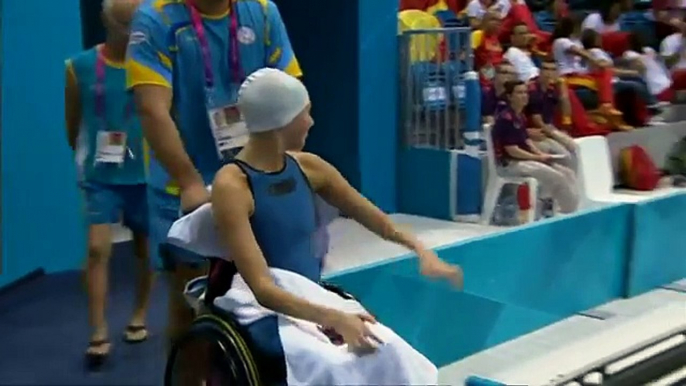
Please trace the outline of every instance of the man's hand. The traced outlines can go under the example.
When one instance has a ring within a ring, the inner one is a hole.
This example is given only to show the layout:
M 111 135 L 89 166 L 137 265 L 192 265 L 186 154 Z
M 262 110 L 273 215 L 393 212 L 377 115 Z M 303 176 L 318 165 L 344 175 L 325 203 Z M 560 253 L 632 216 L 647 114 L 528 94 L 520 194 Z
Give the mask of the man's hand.
M 194 183 L 182 189 L 180 193 L 180 204 L 182 213 L 185 214 L 189 213 L 193 211 L 209 201 L 211 196 L 205 186 L 201 183 Z
M 432 250 L 425 249 L 417 252 L 420 260 L 420 271 L 422 275 L 432 278 L 443 279 L 449 280 L 454 287 L 460 290 L 463 288 L 463 282 L 464 278 L 462 269 L 458 266 L 448 264 L 441 260 Z
M 551 155 L 547 154 L 538 154 L 535 160 L 543 163 L 547 163 L 551 162 L 553 157 Z

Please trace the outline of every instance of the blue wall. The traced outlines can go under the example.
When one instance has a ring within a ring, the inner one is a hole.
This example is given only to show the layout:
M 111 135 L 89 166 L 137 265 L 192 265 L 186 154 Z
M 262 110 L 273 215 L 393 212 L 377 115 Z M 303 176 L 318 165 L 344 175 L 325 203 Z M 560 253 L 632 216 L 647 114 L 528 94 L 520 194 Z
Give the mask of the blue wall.
M 10 282 L 41 266 L 49 271 L 74 268 L 81 263 L 84 247 L 84 234 L 79 212 L 80 203 L 75 183 L 75 172 L 65 137 L 63 97 L 64 83 L 64 61 L 69 55 L 79 51 L 81 44 L 81 26 L 78 0 L 38 0 L 34 1 L 2 0 L 2 57 L 4 61 L 2 69 L 2 245 L 3 269 L 0 278 L 0 286 Z
M 357 1 L 340 1 L 303 0 L 297 1 L 275 0 L 286 24 L 291 41 L 304 73 L 304 82 L 308 88 L 312 100 L 315 125 L 307 140 L 307 150 L 314 152 L 333 164 L 344 174 L 355 187 L 360 188 L 360 169 L 358 144 L 358 86 L 357 82 L 359 71 L 357 66 L 358 50 L 358 30 Z
M 629 269 L 629 281 L 628 296 L 635 296 L 671 282 L 686 278 L 686 239 L 684 235 L 686 220 L 686 194 L 678 194 L 667 197 L 643 202 L 635 205 L 633 234 L 631 247 L 632 253 Z
M 359 30 L 358 35 L 359 55 L 357 64 L 359 68 L 359 140 L 358 149 L 360 157 L 361 189 L 366 196 L 386 211 L 392 212 L 396 210 L 396 184 L 398 116 L 398 60 L 397 17 L 399 0 L 359 0 Z
M 275 0 L 287 26 L 291 40 L 304 72 L 304 81 L 310 92 L 313 103 L 313 114 L 316 124 L 308 139 L 308 150 L 317 153 L 337 167 L 352 184 L 385 210 L 394 212 L 396 208 L 397 56 L 397 0 L 351 1 L 335 1 L 305 0 L 297 1 Z

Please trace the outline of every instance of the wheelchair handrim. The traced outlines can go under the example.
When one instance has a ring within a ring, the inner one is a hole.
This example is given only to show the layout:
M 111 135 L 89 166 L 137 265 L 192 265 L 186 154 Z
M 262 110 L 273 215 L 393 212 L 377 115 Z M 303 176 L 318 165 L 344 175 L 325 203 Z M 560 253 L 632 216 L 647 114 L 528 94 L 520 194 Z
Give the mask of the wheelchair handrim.
M 197 318 L 197 321 L 203 321 L 205 320 L 217 323 L 223 327 L 221 331 L 225 336 L 234 346 L 238 348 L 241 359 L 249 379 L 250 385 L 255 386 L 260 385 L 259 374 L 253 357 L 243 338 L 239 335 L 231 325 L 219 317 L 211 314 L 205 314 Z
M 233 355 L 237 356 L 237 360 L 242 364 L 237 364 L 235 360 L 226 360 L 232 365 L 230 370 L 235 380 L 242 384 L 241 379 L 247 380 L 246 386 L 260 386 L 259 373 L 253 357 L 243 338 L 236 332 L 235 328 L 220 318 L 211 314 L 207 314 L 197 318 L 194 322 L 191 328 L 182 339 L 175 344 L 170 354 L 165 371 L 165 377 L 164 382 L 165 386 L 173 386 L 173 382 L 176 364 L 179 355 L 184 346 L 189 342 L 199 336 L 213 337 L 218 340 L 213 343 L 217 345 L 228 359 Z M 238 366 L 241 366 L 243 375 L 239 375 Z M 233 350 L 227 350 L 227 345 L 233 346 Z

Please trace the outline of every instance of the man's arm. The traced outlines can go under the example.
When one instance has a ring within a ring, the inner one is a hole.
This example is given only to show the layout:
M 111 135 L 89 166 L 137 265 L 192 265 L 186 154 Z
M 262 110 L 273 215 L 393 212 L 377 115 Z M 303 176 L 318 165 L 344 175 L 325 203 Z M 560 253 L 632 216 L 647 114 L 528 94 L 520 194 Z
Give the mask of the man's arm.
M 271 0 L 268 2 L 267 19 L 269 34 L 268 40 L 266 43 L 268 55 L 267 62 L 267 66 L 281 70 L 295 77 L 302 77 L 302 71 L 295 55 L 283 21 L 276 5 Z
M 526 142 L 527 145 L 531 150 L 530 154 L 531 153 L 532 153 L 537 156 L 541 156 L 546 154 L 539 149 L 538 149 L 534 142 L 530 139 L 527 139 Z
M 570 121 L 572 112 L 571 103 L 569 97 L 569 92 L 568 88 L 564 79 L 560 79 L 557 83 L 558 83 L 558 87 L 559 97 L 558 96 L 559 107 L 564 121 L 565 119 Z
M 214 182 L 211 197 L 214 218 L 217 224 L 219 237 L 225 244 L 239 272 L 255 296 L 259 304 L 278 313 L 309 321 L 324 326 L 332 326 L 337 318 L 340 319 L 340 312 L 313 304 L 282 289 L 276 285 L 269 271 L 268 266 L 256 240 L 250 222 L 250 216 L 254 208 L 254 203 L 245 177 L 236 166 L 231 165 L 224 168 L 218 173 Z
M 519 147 L 515 145 L 511 145 L 509 146 L 505 146 L 505 150 L 509 156 L 515 159 L 519 160 L 540 161 L 542 156 L 524 150 Z
M 186 152 L 175 123 L 170 114 L 172 95 L 171 89 L 163 86 L 147 85 L 134 86 L 135 100 L 144 135 L 157 160 L 162 164 L 173 180 L 177 182 L 182 190 L 190 186 L 199 184 L 203 186 L 203 181 Z
M 572 54 L 580 57 L 585 60 L 589 63 L 597 67 L 607 67 L 612 64 L 604 60 L 599 60 L 594 57 L 590 52 L 583 49 L 575 45 L 570 42 L 568 46 L 565 50 L 566 53 Z
M 182 190 L 191 186 L 204 185 L 202 179 L 186 152 L 175 123 L 170 114 L 172 99 L 172 73 L 169 49 L 166 44 L 166 27 L 146 14 L 139 10 L 133 21 L 130 41 L 127 54 L 127 86 L 133 90 L 137 109 L 146 139 L 156 157 Z
M 527 116 L 531 119 L 532 127 L 536 129 L 542 129 L 545 125 L 542 118 L 542 114 L 541 107 L 542 101 L 540 96 L 534 88 L 530 88 L 528 94 L 528 103 L 524 110 Z
M 65 100 L 65 109 L 66 133 L 69 146 L 73 149 L 75 149 L 81 121 L 81 106 L 80 93 L 78 87 L 77 79 L 71 62 L 69 60 L 66 64 Z

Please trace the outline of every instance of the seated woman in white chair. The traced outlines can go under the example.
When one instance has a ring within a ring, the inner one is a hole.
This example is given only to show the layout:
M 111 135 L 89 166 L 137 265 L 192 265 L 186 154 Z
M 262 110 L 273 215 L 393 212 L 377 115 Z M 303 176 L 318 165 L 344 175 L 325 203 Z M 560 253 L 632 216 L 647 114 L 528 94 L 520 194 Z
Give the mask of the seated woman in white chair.
M 561 213 L 571 213 L 577 209 L 579 200 L 575 172 L 562 165 L 565 156 L 547 154 L 541 151 L 528 136 L 524 119 L 523 111 L 528 103 L 528 90 L 526 84 L 520 81 L 512 81 L 505 84 L 505 91 L 508 102 L 508 108 L 502 110 L 496 118 L 492 131 L 493 142 L 496 158 L 496 163 L 499 167 L 499 172 L 505 175 L 536 178 L 541 186 L 541 190 L 551 195 L 553 199 L 558 205 Z
M 232 313 L 243 326 L 261 357 L 282 358 L 287 370 L 287 380 L 278 381 L 293 385 L 351 384 L 436 384 L 436 367 L 391 331 L 375 321 L 359 304 L 334 296 L 319 285 L 323 257 L 318 246 L 315 200 L 316 194 L 381 237 L 404 246 L 417 253 L 422 273 L 430 277 L 446 278 L 462 286 L 462 272 L 459 267 L 446 264 L 411 235 L 398 229 L 385 214 L 351 187 L 335 168 L 317 156 L 302 152 L 290 152 L 285 149 L 302 149 L 312 122 L 308 92 L 300 81 L 276 69 L 262 69 L 249 76 L 239 91 L 238 105 L 249 133 L 249 140 L 233 161 L 218 172 L 211 191 L 212 214 L 217 226 L 217 236 L 238 272 L 227 277 L 210 273 L 210 286 L 218 280 L 226 282 L 227 294 L 218 296 L 214 304 Z

